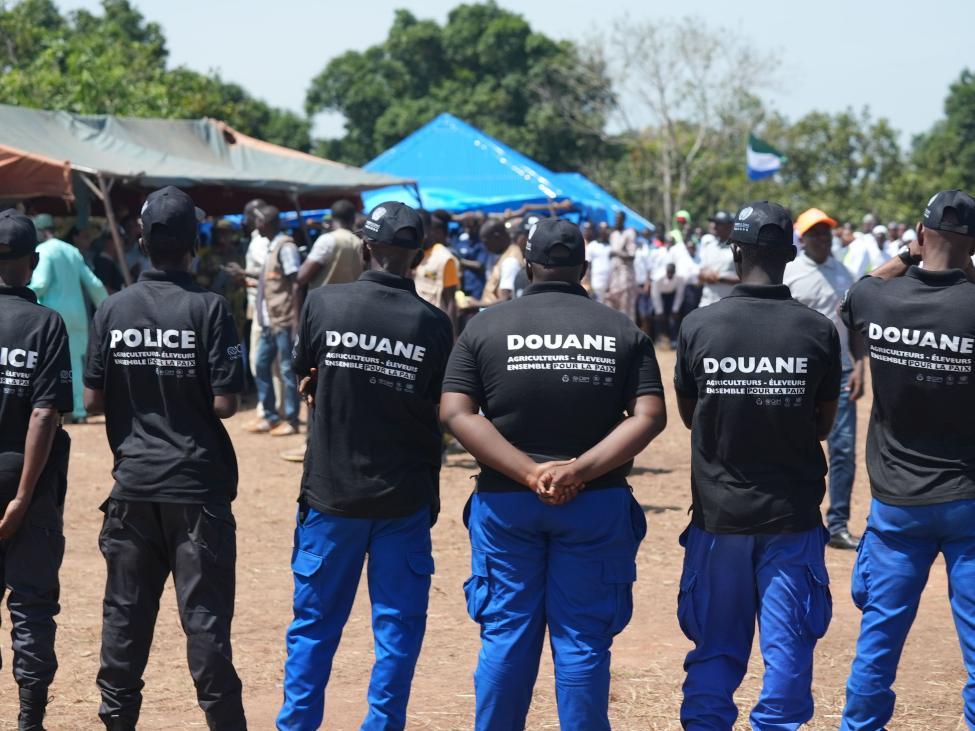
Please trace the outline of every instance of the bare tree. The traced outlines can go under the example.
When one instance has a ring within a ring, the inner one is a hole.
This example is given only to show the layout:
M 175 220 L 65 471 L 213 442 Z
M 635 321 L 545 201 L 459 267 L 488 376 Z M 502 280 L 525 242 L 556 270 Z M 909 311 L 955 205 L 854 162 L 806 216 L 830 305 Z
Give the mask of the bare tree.
M 647 142 L 647 146 L 659 151 L 658 167 L 661 180 L 661 204 L 666 223 L 672 221 L 674 212 L 681 208 L 690 187 L 700 173 L 703 161 L 719 145 L 727 145 L 729 124 L 741 128 L 741 141 L 760 113 L 754 102 L 756 92 L 774 86 L 779 62 L 774 54 L 759 54 L 731 30 L 713 28 L 698 18 L 655 21 L 637 21 L 624 17 L 614 22 L 607 61 L 616 89 L 618 122 L 625 132 Z

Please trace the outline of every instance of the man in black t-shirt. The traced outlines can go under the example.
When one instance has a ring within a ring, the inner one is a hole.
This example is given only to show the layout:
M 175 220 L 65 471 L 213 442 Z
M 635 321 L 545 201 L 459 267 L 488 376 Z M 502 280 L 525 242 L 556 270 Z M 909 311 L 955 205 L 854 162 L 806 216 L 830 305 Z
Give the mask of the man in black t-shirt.
M 276 726 L 284 731 L 313 731 L 323 724 L 325 690 L 335 652 L 352 607 L 366 555 L 376 654 L 368 695 L 369 706 L 363 729 L 404 729 L 410 689 L 425 630 L 429 590 L 434 569 L 430 532 L 438 511 L 441 434 L 437 418 L 440 389 L 453 337 L 450 320 L 439 308 L 419 298 L 409 271 L 422 258 L 423 224 L 414 208 L 388 201 L 374 208 L 360 233 L 377 268 L 363 273 L 356 282 L 322 287 L 310 293 L 301 314 L 293 363 L 304 394 L 314 406 L 300 492 L 292 567 L 294 575 L 294 619 L 288 630 L 283 703 Z
M 558 711 L 564 729 L 608 730 L 610 647 L 614 638 L 631 620 L 636 551 L 646 531 L 646 520 L 626 481 L 633 460 L 665 426 L 666 415 L 658 366 L 650 340 L 624 315 L 589 299 L 580 282 L 586 270 L 585 245 L 580 229 L 566 220 L 544 219 L 530 230 L 525 251 L 531 282 L 521 298 L 492 307 L 473 318 L 454 348 L 445 380 L 441 416 L 447 428 L 475 457 L 481 469 L 475 492 L 464 513 L 472 544 L 472 575 L 465 584 L 469 615 L 481 625 L 482 646 L 475 678 L 477 730 L 524 729 L 547 626 L 554 655 Z
M 198 210 L 184 191 L 168 186 L 149 195 L 142 210 L 143 236 L 139 246 L 151 260 L 153 269 L 142 273 L 138 282 L 109 298 L 95 314 L 85 373 L 85 402 L 89 413 L 105 413 L 107 435 L 114 457 L 114 489 L 101 508 L 105 515 L 99 542 L 108 570 L 104 601 L 101 664 L 97 682 L 103 698 L 99 714 L 108 729 L 135 729 L 142 701 L 142 676 L 148 657 L 161 594 L 168 575 L 172 572 L 182 626 L 187 636 L 188 664 L 210 729 L 246 729 L 241 697 L 241 684 L 232 662 L 230 635 L 235 593 L 236 531 L 230 504 L 236 495 L 238 474 L 234 449 L 221 421 L 234 415 L 243 382 L 240 344 L 227 300 L 197 285 L 188 271 L 197 245 Z
M 814 715 L 811 688 L 814 647 L 827 630 L 832 611 L 824 553 L 828 538 L 819 509 L 825 492 L 826 463 L 820 442 L 828 436 L 836 413 L 841 377 L 840 342 L 831 320 L 794 300 L 782 277 L 787 263 L 795 258 L 792 221 L 783 207 L 762 200 L 745 206 L 736 216 L 730 244 L 740 284 L 718 302 L 690 313 L 683 321 L 678 341 L 675 382 L 681 419 L 692 432 L 692 522 L 679 541 L 686 548 L 678 602 L 678 618 L 683 631 L 696 647 L 686 656 L 681 721 L 686 729 L 733 728 L 738 714 L 733 697 L 746 672 L 757 618 L 765 667 L 763 689 L 749 720 L 755 729 L 796 728 Z
M 0 596 L 9 591 L 8 605 L 12 623 L 13 674 L 19 687 L 20 712 L 18 728 L 22 731 L 41 731 L 47 700 L 47 693 L 58 666 L 54 648 L 56 627 L 54 617 L 59 613 L 59 570 L 64 553 L 63 517 L 69 446 L 68 435 L 60 428 L 60 415 L 73 409 L 71 370 L 67 332 L 59 313 L 39 305 L 33 292 L 26 286 L 38 261 L 36 229 L 30 219 L 10 208 L 0 214 L 0 396 Z
M 841 727 L 847 731 L 884 728 L 894 712 L 895 694 L 891 689 L 905 640 L 915 617 L 930 568 L 939 554 L 944 556 L 949 582 L 949 596 L 968 677 L 963 693 L 967 726 L 975 729 L 975 419 L 975 274 L 970 257 L 975 249 L 975 198 L 961 190 L 936 193 L 929 201 L 917 229 L 917 240 L 852 287 L 842 307 L 842 317 L 849 328 L 862 334 L 869 349 L 874 400 L 867 440 L 867 465 L 873 497 L 867 529 L 862 538 L 852 580 L 853 600 L 863 613 L 857 650 L 847 685 L 847 702 Z

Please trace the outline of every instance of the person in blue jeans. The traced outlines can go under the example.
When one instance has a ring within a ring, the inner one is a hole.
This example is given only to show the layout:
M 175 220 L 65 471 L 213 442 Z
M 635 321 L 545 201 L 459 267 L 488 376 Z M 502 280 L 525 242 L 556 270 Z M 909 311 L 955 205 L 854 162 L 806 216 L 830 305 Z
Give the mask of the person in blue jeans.
M 829 462 L 829 505 L 826 516 L 830 538 L 829 545 L 834 548 L 852 550 L 857 547 L 857 538 L 849 533 L 850 505 L 856 465 L 856 401 L 863 395 L 866 353 L 863 341 L 858 333 L 847 329 L 840 316 L 839 310 L 846 293 L 855 282 L 848 269 L 831 254 L 832 230 L 838 223 L 818 208 L 811 208 L 800 214 L 795 223 L 795 231 L 800 236 L 801 250 L 794 260 L 785 267 L 784 280 L 795 299 L 830 319 L 838 330 L 843 370 L 837 416 L 827 441 Z
M 442 380 L 453 337 L 451 322 L 442 311 L 419 298 L 408 272 L 422 256 L 423 224 L 415 209 L 389 201 L 374 208 L 361 233 L 378 269 L 364 272 L 356 282 L 317 288 L 310 294 L 302 312 L 294 358 L 296 372 L 302 379 L 301 389 L 314 407 L 301 485 L 292 563 L 294 578 L 294 618 L 287 631 L 283 703 L 276 725 L 284 731 L 312 731 L 323 726 L 325 691 L 342 631 L 350 614 L 363 566 L 366 562 L 376 658 L 368 691 L 368 711 L 361 728 L 367 731 L 395 731 L 404 729 L 411 684 L 425 632 L 428 599 L 434 567 L 430 530 L 438 515 L 441 433 L 436 413 Z
M 846 703 L 841 724 L 842 731 L 871 731 L 883 729 L 894 714 L 893 680 L 933 562 L 942 554 L 947 568 L 950 601 L 967 675 L 962 693 L 966 725 L 975 730 L 975 422 L 972 418 L 975 400 L 975 273 L 970 256 L 975 246 L 975 198 L 961 190 L 940 191 L 927 202 L 915 241 L 852 288 L 841 311 L 845 322 L 868 340 L 874 400 L 868 435 L 867 464 L 873 497 L 867 529 L 861 541 L 852 580 L 852 600 L 862 612 L 860 632 L 846 690 Z
M 795 729 L 812 719 L 814 709 L 811 688 L 815 645 L 827 630 L 833 611 L 824 555 L 828 535 L 819 508 L 825 493 L 826 462 L 820 442 L 830 433 L 839 395 L 841 368 L 839 336 L 830 319 L 796 301 L 782 279 L 786 263 L 795 256 L 792 221 L 783 207 L 759 200 L 738 212 L 730 246 L 741 283 L 720 301 L 690 313 L 683 322 L 676 355 L 675 386 L 681 418 L 692 433 L 691 524 L 679 540 L 685 551 L 677 608 L 680 627 L 695 646 L 686 657 L 680 722 L 690 731 L 732 729 L 739 714 L 733 697 L 746 673 L 757 621 L 765 670 L 761 694 L 749 718 L 755 731 Z
M 525 252 L 530 283 L 520 298 L 491 307 L 472 319 L 453 350 L 444 383 L 441 417 L 449 430 L 477 459 L 481 471 L 464 515 L 472 547 L 472 573 L 464 587 L 469 615 L 480 625 L 481 649 L 474 678 L 477 731 L 516 731 L 524 729 L 547 628 L 551 640 L 560 728 L 569 731 L 609 730 L 610 648 L 614 638 L 631 620 L 637 549 L 646 532 L 646 519 L 625 481 L 634 459 L 665 426 L 666 416 L 659 371 L 650 340 L 625 315 L 590 300 L 580 283 L 585 271 L 585 243 L 579 228 L 567 221 L 546 218 L 531 227 Z
M 257 283 L 256 317 L 261 327 L 255 366 L 255 377 L 259 399 L 264 416 L 246 427 L 253 433 L 268 433 L 272 436 L 288 436 L 298 433 L 300 401 L 292 358 L 294 337 L 299 310 L 297 276 L 301 265 L 299 252 L 293 238 L 280 231 L 278 208 L 265 204 L 256 209 L 255 218 L 260 234 L 270 240 L 270 247 Z M 273 382 L 272 369 L 276 359 L 279 364 L 282 386 L 283 414 L 279 412 Z

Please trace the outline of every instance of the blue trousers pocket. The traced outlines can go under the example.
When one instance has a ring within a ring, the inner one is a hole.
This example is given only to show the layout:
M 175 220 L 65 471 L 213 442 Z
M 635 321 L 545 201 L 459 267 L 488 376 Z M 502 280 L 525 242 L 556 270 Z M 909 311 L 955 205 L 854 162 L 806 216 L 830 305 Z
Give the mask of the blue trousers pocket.
M 803 629 L 813 638 L 820 639 L 825 635 L 832 618 L 832 600 L 828 575 L 825 567 L 817 564 L 809 564 L 807 568 L 810 592 L 808 606 Z
M 472 549 L 472 574 L 464 584 L 464 590 L 467 602 L 468 615 L 476 622 L 481 623 L 490 600 L 490 590 L 487 553 L 477 549 Z
M 611 635 L 616 635 L 626 627 L 632 616 L 633 607 L 632 586 L 636 579 L 636 563 L 631 560 L 604 561 L 603 568 L 603 582 L 606 586 L 607 591 L 613 593 L 615 600 L 615 608 L 608 630 Z
M 679 624 L 684 635 L 694 643 L 699 643 L 701 636 L 700 625 L 697 619 L 695 590 L 698 582 L 698 576 L 696 572 L 685 570 L 681 575 L 678 599 L 677 615 Z

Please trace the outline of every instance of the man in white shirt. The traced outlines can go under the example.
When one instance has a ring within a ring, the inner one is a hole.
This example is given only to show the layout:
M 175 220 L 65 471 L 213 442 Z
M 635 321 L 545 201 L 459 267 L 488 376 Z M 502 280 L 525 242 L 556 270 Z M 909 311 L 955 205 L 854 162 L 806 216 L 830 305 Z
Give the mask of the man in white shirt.
M 813 208 L 804 212 L 796 219 L 795 229 L 801 238 L 802 252 L 785 268 L 784 283 L 790 288 L 793 298 L 824 315 L 834 323 L 840 338 L 843 375 L 837 415 L 827 441 L 829 454 L 829 504 L 827 520 L 831 547 L 851 550 L 856 548 L 858 540 L 849 533 L 850 499 L 855 476 L 856 402 L 863 394 L 866 351 L 860 336 L 848 330 L 840 317 L 839 308 L 847 291 L 855 281 L 850 272 L 831 255 L 832 238 L 831 231 L 837 222 L 821 210 Z
M 678 274 L 676 263 L 668 263 L 660 276 L 654 278 L 651 291 L 655 317 L 655 335 L 658 342 L 665 334 L 672 348 L 676 348 L 676 338 L 680 323 L 680 315 L 683 304 L 686 283 L 683 277 Z
M 729 241 L 734 225 L 734 216 L 726 211 L 719 211 L 710 219 L 714 232 L 702 238 L 700 256 L 699 282 L 703 285 L 700 307 L 704 307 L 718 301 L 731 293 L 734 286 L 740 282 L 736 269 Z
M 844 256 L 843 263 L 856 281 L 865 276 L 889 259 L 885 254 L 883 248 L 883 243 L 886 239 L 887 229 L 881 225 L 877 225 L 869 232 L 861 232 L 846 249 Z
M 607 223 L 599 223 L 597 238 L 586 245 L 586 259 L 588 263 L 588 272 L 587 276 L 592 297 L 598 301 L 603 302 L 608 292 L 612 267 L 611 248 L 609 241 L 609 229 Z

